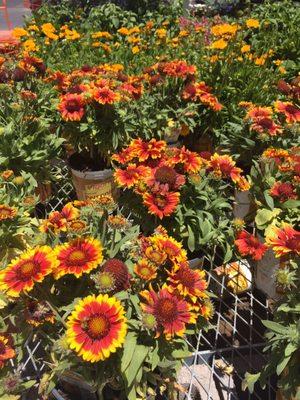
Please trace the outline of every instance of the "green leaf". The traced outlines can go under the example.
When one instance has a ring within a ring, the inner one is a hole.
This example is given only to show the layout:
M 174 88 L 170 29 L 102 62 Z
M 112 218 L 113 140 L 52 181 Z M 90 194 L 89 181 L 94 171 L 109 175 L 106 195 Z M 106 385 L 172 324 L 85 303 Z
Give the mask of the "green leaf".
M 195 238 L 194 233 L 191 227 L 189 225 L 187 226 L 188 230 L 188 246 L 191 252 L 193 252 L 195 249 Z
M 254 392 L 254 388 L 255 384 L 259 379 L 260 377 L 260 373 L 255 374 L 251 374 L 247 372 L 246 371 L 245 377 L 242 383 L 242 390 L 246 390 L 248 387 L 249 392 L 252 393 Z
M 278 376 L 281 375 L 281 374 L 286 367 L 289 362 L 291 358 L 291 356 L 288 357 L 284 358 L 283 359 L 279 364 L 278 364 L 276 368 L 276 372 Z
M 263 323 L 265 327 L 274 332 L 282 335 L 286 336 L 288 332 L 286 327 L 278 323 L 273 321 L 263 320 L 262 323 Z
M 292 200 L 288 200 L 282 204 L 282 208 L 287 209 L 293 208 L 297 208 L 300 207 L 300 200 L 294 200 L 290 199 Z
M 129 332 L 126 337 L 126 339 L 124 345 L 124 349 L 123 354 L 121 360 L 121 371 L 124 372 L 128 367 L 134 355 L 135 348 L 137 343 L 137 339 L 135 333 L 133 332 Z
M 276 208 L 272 210 L 264 209 L 262 209 L 258 210 L 255 219 L 255 223 L 256 223 L 258 227 L 263 227 L 267 224 L 271 222 L 276 216 L 280 214 L 281 210 Z
M 128 387 L 130 387 L 135 380 L 138 372 L 147 356 L 150 348 L 142 345 L 136 345 L 134 352 L 134 356 L 131 361 L 128 367 L 125 371 L 125 375 L 127 382 Z

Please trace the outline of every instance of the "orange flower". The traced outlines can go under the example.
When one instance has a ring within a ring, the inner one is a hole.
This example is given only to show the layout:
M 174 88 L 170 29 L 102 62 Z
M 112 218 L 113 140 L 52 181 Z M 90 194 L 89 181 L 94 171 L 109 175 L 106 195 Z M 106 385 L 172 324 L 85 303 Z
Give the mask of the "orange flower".
M 185 172 L 190 173 L 195 173 L 199 172 L 202 166 L 202 162 L 201 157 L 197 155 L 197 153 L 191 151 L 186 149 L 187 148 L 183 147 L 180 149 L 179 158 L 180 162 L 183 164 L 183 168 Z
M 210 158 L 209 167 L 213 172 L 217 176 L 223 178 L 229 178 L 235 183 L 239 185 L 242 190 L 248 190 L 249 186 L 241 175 L 242 170 L 234 165 L 235 163 L 230 156 L 226 155 L 220 155 L 216 153 Z
M 170 293 L 167 288 L 163 288 L 157 293 L 152 290 L 148 291 L 144 291 L 139 294 L 145 299 L 146 303 L 141 303 L 142 310 L 147 314 L 150 314 L 154 316 L 157 322 L 156 332 L 158 337 L 162 333 L 164 334 L 167 340 L 169 340 L 176 335 L 177 336 L 183 336 L 186 328 L 186 324 L 197 322 L 195 316 L 191 311 L 191 307 L 187 302 Z
M 279 228 L 274 226 L 269 230 L 266 237 L 266 241 L 267 245 L 271 247 L 275 253 L 275 257 L 280 257 L 287 254 L 296 255 L 300 255 L 300 231 L 295 230 L 291 224 L 283 223 L 282 227 Z
M 135 274 L 141 278 L 142 280 L 149 281 L 156 278 L 157 274 L 157 267 L 150 263 L 145 259 L 142 259 L 138 261 L 135 266 L 134 269 Z
M 127 147 L 120 152 L 116 154 L 115 154 L 111 157 L 112 161 L 116 161 L 121 164 L 125 164 L 133 160 L 135 157 L 136 156 L 134 151 L 132 147 L 130 146 Z
M 7 205 L 1 204 L 0 205 L 0 221 L 11 219 L 12 219 L 16 216 L 17 212 L 17 210 L 15 207 L 11 207 Z
M 48 219 L 44 220 L 39 228 L 41 232 L 47 233 L 50 231 L 57 233 L 61 231 L 66 231 L 67 229 L 67 222 L 66 218 L 64 218 L 60 212 L 56 211 L 52 212 L 51 212 Z
M 14 175 L 14 172 L 11 170 L 6 170 L 1 173 L 1 177 L 5 180 L 7 180 Z
M 271 117 L 273 112 L 271 107 L 262 107 L 258 106 L 256 107 L 251 107 L 247 113 L 245 118 L 254 120 L 262 118 L 269 118 Z
M 66 219 L 67 221 L 71 221 L 78 218 L 80 213 L 78 209 L 74 207 L 72 203 L 67 203 L 63 208 L 61 212 L 62 217 Z
M 95 101 L 102 105 L 109 104 L 111 105 L 120 100 L 120 95 L 109 88 L 107 87 L 103 87 L 95 90 L 93 94 L 93 97 Z
M 182 249 L 182 244 L 177 241 L 173 238 L 164 233 L 161 234 L 155 234 L 151 239 L 151 240 L 160 251 L 165 253 L 170 260 L 175 263 L 186 262 L 187 260 L 186 252 Z
M 284 114 L 286 118 L 286 122 L 289 124 L 300 122 L 300 110 L 297 106 L 290 102 L 286 102 L 276 101 L 274 104 L 275 110 L 280 113 Z
M 170 282 L 170 286 L 168 287 L 171 293 L 176 292 L 185 297 L 187 297 L 194 303 L 200 298 L 207 297 L 205 291 L 207 287 L 207 283 L 205 279 L 205 272 L 203 271 L 190 269 L 187 265 L 186 267 L 180 267 L 176 270 L 169 273 L 168 281 Z
M 66 121 L 80 121 L 84 115 L 85 111 L 84 106 L 84 101 L 82 96 L 78 94 L 67 94 L 61 97 L 60 105 L 59 103 L 58 108 L 62 116 L 62 118 Z
M 296 193 L 295 189 L 291 183 L 287 182 L 276 182 L 270 190 L 270 195 L 273 197 L 278 198 L 279 202 L 284 202 L 290 199 L 297 199 L 298 197 Z
M 143 202 L 148 208 L 149 213 L 157 216 L 161 219 L 166 216 L 170 216 L 176 209 L 179 203 L 180 194 L 177 192 L 168 192 L 164 193 L 145 193 L 143 196 Z
M 254 260 L 259 261 L 257 260 L 261 260 L 267 249 L 267 246 L 261 243 L 260 242 L 257 238 L 244 230 L 240 232 L 239 232 L 236 240 L 235 241 L 235 245 L 237 246 L 239 253 L 243 256 L 249 256 Z
M 197 70 L 195 66 L 187 64 L 185 61 L 179 60 L 163 63 L 159 65 L 159 70 L 160 68 L 161 72 L 169 76 L 176 77 L 184 78 L 188 76 L 189 75 L 195 75 L 195 74 Z
M 163 152 L 165 151 L 166 147 L 166 142 L 153 139 L 147 142 L 142 140 L 143 139 L 136 139 L 130 145 L 133 150 L 141 163 L 149 159 L 155 159 L 160 158 Z
M 275 123 L 271 118 L 260 118 L 256 119 L 252 125 L 251 124 L 250 129 L 255 131 L 261 134 L 266 133 L 270 135 L 271 136 L 275 136 L 283 131 L 281 126 L 276 124 Z
M 56 247 L 54 250 L 55 255 L 59 263 L 53 272 L 56 280 L 67 274 L 73 274 L 78 279 L 83 273 L 87 273 L 96 268 L 103 260 L 102 246 L 99 240 L 86 237 L 88 238 L 78 238 L 70 242 Z
M 0 289 L 6 292 L 10 296 L 19 297 L 21 293 L 30 291 L 33 289 L 35 282 L 42 282 L 46 276 L 58 265 L 51 248 L 47 246 L 42 246 L 29 250 L 21 255 L 21 256 L 15 259 L 4 269 L 0 273 Z
M 9 342 L 11 341 L 7 334 L 0 333 L 0 369 L 2 369 L 7 361 L 15 357 L 16 354 L 14 349 L 12 348 L 10 343 Z
M 137 184 L 140 180 L 148 176 L 150 171 L 147 167 L 141 165 L 137 166 L 134 164 L 129 164 L 126 168 L 125 170 L 120 169 L 116 169 L 115 174 L 114 172 L 114 177 L 116 181 L 119 186 L 123 186 L 127 188 L 130 188 Z

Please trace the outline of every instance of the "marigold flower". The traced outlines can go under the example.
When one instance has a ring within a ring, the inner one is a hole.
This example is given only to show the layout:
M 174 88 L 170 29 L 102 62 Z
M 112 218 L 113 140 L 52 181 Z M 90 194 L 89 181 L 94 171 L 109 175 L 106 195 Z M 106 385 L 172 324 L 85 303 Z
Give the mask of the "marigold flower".
M 88 237 L 83 238 L 77 238 L 65 244 L 57 246 L 54 250 L 54 253 L 59 263 L 53 272 L 55 279 L 58 279 L 67 274 L 71 274 L 78 278 L 84 273 L 88 273 L 97 267 L 103 260 L 103 249 L 99 240 Z
M 93 94 L 93 97 L 95 101 L 102 105 L 109 104 L 111 105 L 120 100 L 120 94 L 114 91 L 107 87 L 103 87 L 95 90 Z
M 169 273 L 168 279 L 169 284 L 168 288 L 171 293 L 178 293 L 184 297 L 188 297 L 194 304 L 198 298 L 203 298 L 208 296 L 204 293 L 207 288 L 207 283 L 205 279 L 205 271 L 195 270 L 190 269 L 188 266 L 177 268 Z
M 239 252 L 242 256 L 250 256 L 252 259 L 257 261 L 262 259 L 268 247 L 264 244 L 260 243 L 260 241 L 253 235 L 244 230 L 240 232 L 239 232 L 235 241 L 235 245 L 236 245 Z
M 296 193 L 296 191 L 292 184 L 288 182 L 276 182 L 270 190 L 270 195 L 273 197 L 278 198 L 279 202 L 284 202 L 290 199 L 297 199 L 298 197 Z
M 280 257 L 287 254 L 296 255 L 300 255 L 300 231 L 293 228 L 293 226 L 287 223 L 283 223 L 281 227 L 274 226 L 270 229 L 269 229 L 265 239 L 268 246 L 272 248 L 275 253 L 275 257 Z
M 246 26 L 249 28 L 259 28 L 260 24 L 258 20 L 256 19 L 247 19 L 246 22 Z
M 269 118 L 271 117 L 273 112 L 271 107 L 267 107 L 253 106 L 255 107 L 251 107 L 248 111 L 245 118 L 255 120 L 263 118 Z
M 213 42 L 209 47 L 212 49 L 216 49 L 221 50 L 225 49 L 228 45 L 228 42 L 223 39 L 219 39 L 219 40 Z
M 149 281 L 156 278 L 157 274 L 157 267 L 150 263 L 145 259 L 142 259 L 138 261 L 135 266 L 134 269 L 135 274 L 145 281 Z
M 0 369 L 2 369 L 7 361 L 15 357 L 16 354 L 14 349 L 11 346 L 9 342 L 10 342 L 10 336 L 9 338 L 6 334 L 0 333 Z
M 152 139 L 149 141 L 144 141 L 141 139 L 135 139 L 130 145 L 136 156 L 139 160 L 141 162 L 143 162 L 149 159 L 155 159 L 160 158 L 163 152 L 165 151 L 166 147 L 166 142 L 160 140 Z
M 60 111 L 62 118 L 66 121 L 80 121 L 84 115 L 85 114 L 84 101 L 82 95 L 76 94 L 67 94 L 63 96 L 62 95 L 60 102 L 58 106 L 58 110 Z
M 4 269 L 0 273 L 0 289 L 6 292 L 8 296 L 19 297 L 24 292 L 28 292 L 33 289 L 35 282 L 42 282 L 46 276 L 52 272 L 58 265 L 57 261 L 51 248 L 47 246 L 41 246 L 27 251 L 19 257 L 15 259 Z
M 176 296 L 168 291 L 168 288 L 163 288 L 157 293 L 152 289 L 149 291 L 144 291 L 140 293 L 141 297 L 147 302 L 141 304 L 142 309 L 146 314 L 150 314 L 154 316 L 157 322 L 156 332 L 158 337 L 162 332 L 168 341 L 175 336 L 183 336 L 186 328 L 187 324 L 196 322 L 196 317 L 191 311 L 191 306 L 184 300 L 180 299 Z
M 0 205 L 0 222 L 5 220 L 12 219 L 16 216 L 17 212 L 17 210 L 15 207 L 11 207 L 7 205 L 1 204 Z
M 27 30 L 23 29 L 25 28 L 19 27 L 17 27 L 13 29 L 12 34 L 14 38 L 19 39 L 25 36 L 28 36 L 29 35 L 27 31 Z
M 241 48 L 241 52 L 244 53 L 250 52 L 251 48 L 251 46 L 249 45 L 243 45 Z
M 218 24 L 211 27 L 211 33 L 215 36 L 227 36 L 229 37 L 234 36 L 239 28 L 240 27 L 236 24 L 231 24 L 226 23 L 222 24 Z
M 172 214 L 176 209 L 179 203 L 180 194 L 177 192 L 167 192 L 165 193 L 144 193 L 143 198 L 143 202 L 148 208 L 149 213 L 157 216 L 161 219 Z
M 115 353 L 124 343 L 127 331 L 127 327 L 124 308 L 116 298 L 101 294 L 97 297 L 93 295 L 85 298 L 79 301 L 67 322 L 68 328 L 66 334 L 67 341 L 70 347 L 84 360 L 92 363 L 105 360 L 110 357 L 111 353 Z
M 300 122 L 300 108 L 290 102 L 286 102 L 276 101 L 274 104 L 275 110 L 279 113 L 280 113 L 284 114 L 286 118 L 286 122 L 289 124 Z

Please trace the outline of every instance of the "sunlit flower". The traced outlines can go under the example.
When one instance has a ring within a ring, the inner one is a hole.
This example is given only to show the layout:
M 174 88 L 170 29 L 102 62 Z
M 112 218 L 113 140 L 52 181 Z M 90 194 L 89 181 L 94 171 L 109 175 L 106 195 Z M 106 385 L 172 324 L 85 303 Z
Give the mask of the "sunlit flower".
M 11 346 L 9 338 L 6 334 L 0 333 L 0 369 L 4 367 L 5 363 L 9 360 L 15 357 L 16 354 L 14 349 Z
M 0 289 L 6 292 L 10 296 L 15 297 L 19 297 L 21 293 L 28 292 L 32 290 L 36 282 L 42 282 L 46 276 L 52 272 L 57 266 L 57 262 L 51 248 L 47 246 L 41 246 L 27 251 L 19 257 L 15 259 L 4 269 L 0 273 Z
M 125 170 L 120 169 L 116 169 L 115 174 L 114 172 L 114 177 L 118 185 L 130 188 L 137 184 L 140 180 L 148 176 L 150 172 L 149 168 L 142 166 L 141 165 L 137 166 L 134 164 L 129 164 L 126 168 Z
M 223 39 L 219 39 L 219 40 L 213 42 L 209 47 L 212 49 L 216 49 L 221 50 L 225 49 L 228 45 L 228 42 Z
M 159 266 L 165 263 L 167 256 L 166 252 L 161 248 L 156 247 L 158 246 L 152 246 L 150 245 L 144 249 L 144 255 L 148 261 L 155 264 Z
M 236 24 L 235 24 L 221 23 L 223 24 L 218 24 L 211 27 L 211 33 L 215 36 L 224 36 L 229 37 L 234 36 L 239 28 L 240 27 Z
M 70 231 L 77 232 L 81 232 L 87 229 L 87 225 L 86 222 L 80 219 L 76 219 L 69 222 L 68 223 L 68 228 Z
M 72 203 L 67 203 L 63 208 L 61 212 L 62 217 L 66 219 L 67 221 L 71 221 L 76 219 L 79 217 L 79 213 L 80 214 L 78 209 L 74 207 Z
M 67 94 L 63 96 L 62 95 L 60 102 L 58 106 L 58 110 L 59 110 L 61 114 L 63 119 L 66 121 L 80 121 L 84 115 L 85 114 L 84 101 L 82 95 L 78 94 Z
M 111 105 L 120 100 L 120 96 L 119 93 L 115 92 L 109 88 L 107 87 L 101 87 L 97 89 L 96 89 L 93 94 L 93 97 L 95 101 L 102 105 L 109 104 Z
M 103 260 L 102 246 L 99 240 L 92 238 L 77 238 L 67 243 L 57 246 L 54 250 L 55 255 L 59 263 L 53 273 L 56 280 L 67 274 L 71 274 L 78 278 L 84 273 L 88 273 L 97 267 Z
M 247 232 L 248 231 L 242 230 L 244 231 L 239 232 L 235 241 L 235 244 L 239 252 L 242 256 L 250 256 L 252 259 L 257 261 L 262 259 L 267 249 L 267 246 L 261 243 L 260 243 L 259 239 Z
M 290 102 L 286 102 L 276 101 L 274 104 L 275 110 L 279 113 L 280 113 L 284 114 L 286 118 L 286 122 L 289 124 L 300 122 L 300 108 Z
M 189 150 L 184 147 L 183 146 L 180 150 L 179 155 L 179 162 L 183 164 L 183 168 L 186 173 L 195 173 L 199 172 L 202 166 L 202 161 L 200 156 L 196 153 Z
M 278 198 L 279 202 L 284 202 L 290 199 L 297 199 L 298 197 L 296 193 L 296 191 L 292 184 L 288 182 L 276 182 L 270 190 L 270 195 L 273 197 Z
M 3 178 L 5 180 L 9 180 L 9 178 L 11 178 L 14 174 L 15 173 L 11 170 L 6 170 L 1 173 L 1 178 Z
M 160 140 L 152 139 L 149 141 L 144 141 L 141 139 L 136 139 L 131 143 L 131 147 L 135 153 L 141 163 L 149 159 L 155 159 L 160 158 L 163 152 L 165 151 L 166 147 L 166 142 Z
M 13 29 L 12 34 L 14 38 L 19 39 L 25 36 L 28 36 L 28 31 L 21 27 L 17 27 Z
M 169 285 L 168 287 L 171 293 L 179 293 L 181 296 L 188 297 L 194 304 L 199 297 L 202 298 L 208 296 L 204 293 L 207 287 L 207 283 L 205 279 L 205 271 L 195 270 L 191 269 L 187 266 L 177 268 L 175 271 L 170 272 L 168 279 Z
M 184 262 L 187 260 L 186 253 L 182 248 L 182 244 L 180 243 L 172 237 L 168 236 L 165 232 L 160 234 L 158 233 L 151 238 L 151 240 L 157 247 L 160 251 L 165 253 L 169 259 L 173 262 L 179 263 L 180 262 Z
M 261 134 L 266 133 L 271 136 L 275 136 L 278 134 L 282 133 L 283 130 L 281 126 L 277 124 L 270 118 L 265 117 L 267 118 L 259 118 L 257 119 L 251 124 L 250 129 L 257 132 Z
M 157 216 L 161 219 L 166 216 L 170 216 L 176 209 L 179 203 L 180 194 L 177 192 L 168 192 L 164 193 L 144 193 L 143 198 L 143 203 L 148 207 L 149 213 Z
M 217 177 L 224 178 L 230 178 L 233 182 L 237 184 L 241 190 L 249 190 L 249 184 L 241 174 L 242 170 L 234 165 L 235 163 L 230 156 L 226 155 L 220 155 L 216 153 L 210 158 L 209 167 Z
M 271 247 L 275 253 L 276 257 L 284 256 L 285 254 L 289 254 L 300 255 L 300 231 L 294 229 L 292 225 L 285 223 L 284 222 L 280 228 L 275 226 L 268 230 L 266 237 L 266 241 L 267 245 Z
M 249 45 L 243 45 L 241 48 L 241 52 L 244 53 L 250 52 L 251 48 L 251 46 Z
M 55 317 L 52 311 L 49 307 L 46 302 L 42 301 L 31 300 L 27 302 L 25 313 L 26 322 L 31 325 L 37 327 L 47 322 L 53 324 L 55 321 Z
M 175 336 L 183 336 L 186 328 L 187 324 L 196 322 L 195 315 L 190 311 L 191 309 L 190 305 L 185 301 L 170 293 L 167 288 L 163 288 L 157 293 L 152 289 L 149 291 L 144 291 L 140 293 L 141 297 L 147 302 L 141 304 L 142 309 L 146 314 L 150 314 L 154 316 L 157 322 L 157 336 L 163 333 L 168 341 Z
M 138 261 L 135 266 L 134 269 L 135 274 L 141 278 L 142 280 L 147 281 L 151 280 L 156 278 L 157 274 L 157 267 L 150 263 L 146 259 L 142 259 Z
M 96 296 L 92 295 L 79 301 L 71 315 L 68 319 L 67 324 L 68 328 L 66 334 L 68 344 L 82 359 L 93 363 L 107 359 L 111 354 L 116 352 L 124 343 L 127 331 L 127 327 L 124 308 L 116 298 L 105 295 Z
M 1 204 L 0 205 L 0 221 L 9 220 L 7 219 L 12 219 L 15 217 L 17 213 L 17 209 L 15 207 L 11 207 L 7 205 Z
M 271 107 L 267 107 L 253 106 L 255 107 L 251 107 L 248 111 L 245 118 L 254 120 L 262 118 L 269 118 L 271 117 L 273 112 Z
M 62 232 L 67 230 L 67 222 L 66 218 L 63 217 L 61 213 L 57 211 L 52 211 L 49 215 L 48 219 L 44 220 L 41 224 L 39 228 L 41 232 L 47 233 L 50 232 L 57 233 L 61 231 L 63 231 Z
M 55 33 L 56 31 L 55 27 L 50 23 L 45 23 L 41 25 L 41 29 L 44 34 L 48 37 L 47 38 L 54 40 L 58 40 L 59 38 L 59 36 Z
M 260 24 L 258 20 L 256 19 L 247 19 L 246 22 L 246 26 L 249 28 L 259 28 Z

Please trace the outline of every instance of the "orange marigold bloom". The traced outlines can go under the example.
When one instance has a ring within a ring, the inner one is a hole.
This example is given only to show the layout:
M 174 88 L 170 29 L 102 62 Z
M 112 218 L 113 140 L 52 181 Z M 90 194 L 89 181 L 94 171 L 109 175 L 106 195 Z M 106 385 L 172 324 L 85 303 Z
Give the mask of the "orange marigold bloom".
M 125 170 L 120 169 L 116 169 L 115 174 L 114 172 L 114 177 L 118 185 L 130 188 L 137 184 L 140 180 L 148 176 L 150 172 L 149 168 L 142 166 L 141 165 L 137 166 L 134 164 L 129 164 L 126 168 Z
M 163 73 L 169 76 L 184 78 L 189 75 L 195 75 L 195 74 L 197 70 L 195 66 L 187 64 L 185 61 L 179 60 L 178 60 L 170 62 L 162 63 L 159 67 L 162 73 Z
M 168 281 L 170 284 L 168 288 L 171 293 L 176 292 L 185 297 L 188 297 L 194 304 L 198 298 L 203 298 L 208 296 L 204 293 L 207 288 L 207 283 L 205 279 L 205 271 L 197 270 L 193 270 L 186 266 L 184 267 L 180 267 L 173 271 L 169 273 Z
M 0 221 L 11 219 L 12 219 L 16 216 L 17 212 L 17 210 L 15 207 L 11 207 L 7 205 L 1 204 L 0 205 Z
M 245 118 L 254 120 L 262 118 L 269 118 L 272 116 L 273 112 L 271 107 L 264 107 L 256 106 L 252 107 L 248 110 L 248 111 Z
M 52 272 L 57 266 L 57 262 L 51 248 L 47 246 L 41 246 L 27 251 L 17 258 L 12 261 L 5 269 L 0 272 L 0 289 L 6 292 L 10 296 L 19 297 L 21 293 L 30 291 L 33 289 L 35 282 L 41 282 L 44 280 L 45 276 Z
M 156 278 L 157 274 L 157 267 L 150 263 L 145 259 L 142 259 L 138 261 L 135 266 L 134 269 L 135 274 L 141 278 L 142 280 L 149 281 Z
M 67 324 L 68 328 L 66 334 L 67 341 L 70 347 L 84 360 L 92 363 L 105 360 L 113 353 L 124 344 L 127 331 L 127 325 L 125 315 L 125 311 L 120 301 L 114 297 L 110 297 L 106 294 L 104 295 L 100 294 L 99 296 L 91 295 L 79 301 L 74 310 L 68 319 Z
M 7 180 L 14 175 L 14 172 L 11 170 L 6 170 L 1 173 L 1 177 L 5 180 Z
M 235 241 L 235 245 L 236 245 L 239 252 L 242 256 L 250 256 L 252 259 L 257 261 L 262 259 L 267 249 L 267 246 L 263 244 L 253 235 L 244 230 L 240 232 L 239 232 L 236 240 Z
M 273 226 L 268 232 L 266 237 L 266 241 L 267 245 L 271 247 L 275 253 L 275 257 L 280 257 L 287 254 L 296 255 L 300 255 L 300 231 L 294 229 L 292 225 L 285 223 L 280 227 Z
M 164 233 L 160 234 L 157 234 L 152 237 L 151 240 L 160 251 L 164 252 L 171 261 L 176 263 L 188 261 L 187 260 L 186 252 L 182 249 L 182 244 L 177 241 L 173 238 Z
M 120 152 L 116 154 L 115 154 L 110 158 L 114 161 L 116 161 L 121 164 L 125 164 L 133 160 L 136 156 L 136 155 L 132 147 L 133 146 L 128 146 L 128 147 L 124 149 Z
M 186 173 L 195 173 L 199 172 L 203 164 L 200 156 L 196 153 L 189 150 L 184 147 L 183 146 L 180 150 L 179 155 L 179 159 L 178 161 L 183 164 L 183 168 Z
M 80 121 L 84 115 L 85 114 L 84 101 L 82 95 L 78 94 L 67 94 L 63 96 L 62 95 L 60 103 L 58 106 L 58 110 L 60 111 L 62 118 L 66 121 Z
M 102 246 L 99 240 L 87 237 L 85 238 L 77 238 L 68 243 L 58 246 L 54 249 L 54 253 L 59 263 L 53 272 L 55 279 L 58 279 L 67 274 L 73 274 L 78 279 L 83 273 L 87 273 L 96 268 L 103 260 L 103 251 Z
M 280 113 L 284 114 L 286 118 L 286 122 L 289 124 L 300 122 L 300 108 L 290 102 L 286 102 L 276 101 L 274 104 L 275 110 L 279 113 Z
M 7 361 L 15 357 L 16 354 L 14 349 L 11 346 L 10 341 L 10 337 L 7 336 L 7 334 L 0 333 L 0 369 L 2 369 Z
M 297 199 L 298 197 L 296 193 L 296 191 L 292 184 L 288 182 L 276 182 L 270 190 L 270 195 L 273 197 L 278 198 L 279 202 L 284 202 L 290 199 Z
M 142 162 L 146 161 L 149 159 L 155 159 L 160 158 L 163 152 L 165 151 L 166 147 L 166 142 L 160 140 L 152 139 L 149 141 L 144 141 L 141 139 L 134 139 L 130 146 L 135 153 L 141 163 Z
M 172 214 L 176 209 L 179 203 L 180 194 L 177 192 L 167 192 L 165 193 L 145 193 L 143 196 L 143 202 L 148 208 L 149 213 L 157 216 L 161 219 Z
M 220 177 L 225 178 L 229 178 L 235 183 L 239 185 L 242 190 L 243 187 L 247 187 L 249 188 L 244 179 L 241 175 L 242 170 L 235 166 L 235 163 L 230 156 L 226 155 L 220 155 L 216 153 L 211 157 L 209 164 L 209 168 L 213 170 L 213 173 Z M 247 188 L 243 190 L 248 190 Z
M 114 91 L 107 87 L 101 87 L 97 89 L 96 89 L 93 94 L 93 97 L 95 101 L 102 105 L 109 104 L 111 105 L 120 100 L 120 94 Z
M 175 336 L 183 336 L 186 328 L 187 324 L 196 322 L 196 317 L 191 311 L 191 306 L 186 301 L 181 299 L 169 292 L 168 288 L 163 288 L 157 293 L 152 290 L 148 291 L 142 291 L 140 294 L 143 299 L 145 299 L 146 303 L 141 303 L 142 310 L 147 314 L 150 314 L 154 316 L 157 322 L 156 332 L 158 337 L 163 333 L 168 341 Z

